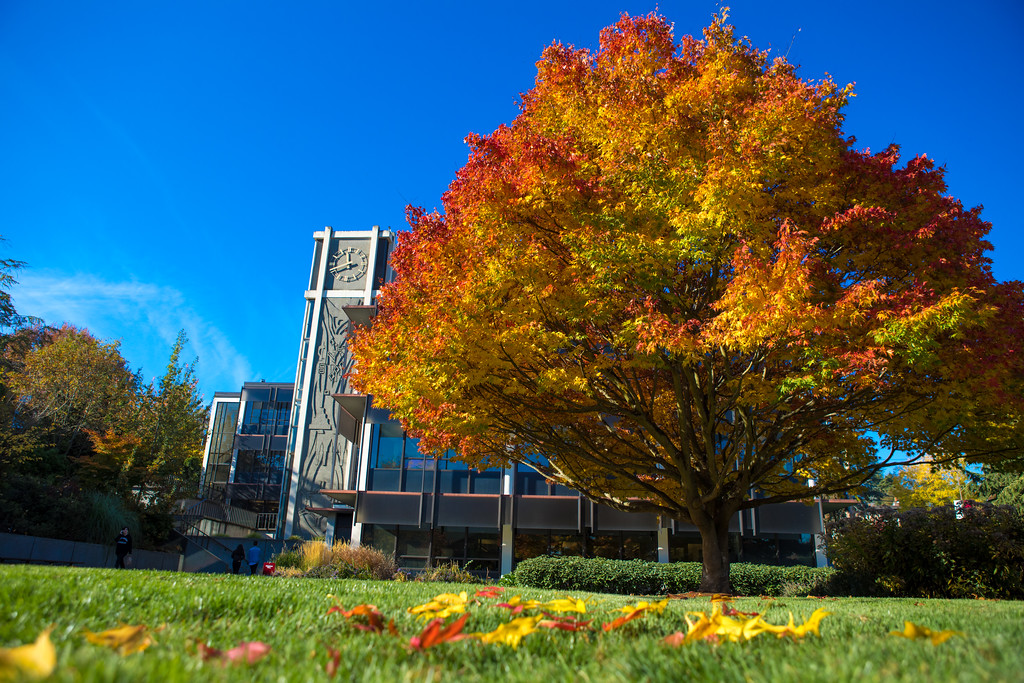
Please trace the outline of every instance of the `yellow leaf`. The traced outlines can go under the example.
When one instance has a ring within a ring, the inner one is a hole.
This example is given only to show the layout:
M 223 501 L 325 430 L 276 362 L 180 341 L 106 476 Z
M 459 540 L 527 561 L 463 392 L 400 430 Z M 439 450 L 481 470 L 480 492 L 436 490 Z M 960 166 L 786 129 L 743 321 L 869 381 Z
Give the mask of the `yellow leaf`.
M 586 607 L 583 600 L 578 599 L 567 596 L 566 598 L 553 600 L 538 606 L 544 609 L 555 612 L 571 612 L 586 613 Z
M 54 671 L 56 664 L 56 651 L 48 636 L 54 627 L 51 626 L 40 633 L 34 643 L 11 648 L 0 648 L 0 680 L 15 680 L 21 678 L 43 678 L 48 676 Z
M 152 640 L 147 633 L 147 626 L 141 625 L 123 625 L 119 628 L 111 629 L 98 633 L 86 631 L 85 636 L 89 642 L 110 648 L 123 656 L 142 651 L 152 644 Z
M 963 636 L 963 632 L 952 630 L 933 631 L 926 627 L 917 625 L 910 621 L 905 621 L 905 626 L 903 631 L 891 631 L 889 635 L 902 637 L 910 639 L 930 639 L 933 645 L 937 645 L 942 643 L 954 636 Z
M 535 632 L 542 616 L 534 617 L 520 617 L 502 625 L 492 632 L 486 633 L 476 633 L 472 635 L 486 644 L 502 644 L 517 648 L 522 638 L 531 633 Z

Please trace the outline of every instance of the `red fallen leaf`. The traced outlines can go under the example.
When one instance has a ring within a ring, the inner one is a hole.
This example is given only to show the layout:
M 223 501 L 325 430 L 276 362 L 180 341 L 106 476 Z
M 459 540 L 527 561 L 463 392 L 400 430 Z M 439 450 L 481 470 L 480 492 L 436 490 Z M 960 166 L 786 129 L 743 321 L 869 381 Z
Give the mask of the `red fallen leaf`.
M 574 617 L 561 617 L 552 615 L 546 611 L 542 613 L 548 618 L 538 622 L 538 626 L 552 629 L 557 629 L 569 631 L 577 631 L 590 630 L 589 626 L 593 620 L 581 621 Z
M 260 641 L 243 641 L 236 647 L 226 651 L 222 651 L 211 647 L 201 642 L 197 642 L 197 649 L 203 661 L 218 660 L 224 663 L 236 663 L 242 661 L 248 664 L 252 664 L 266 656 L 270 651 L 270 646 Z
M 424 650 L 444 642 L 454 642 L 469 637 L 460 633 L 470 613 L 465 613 L 458 619 L 442 629 L 443 619 L 435 618 L 426 626 L 419 636 L 415 636 L 410 639 L 409 648 L 413 650 Z
M 383 616 L 374 605 L 364 604 L 360 604 L 350 610 L 345 610 L 340 604 L 328 609 L 327 616 L 334 612 L 340 612 L 346 619 L 350 619 L 354 617 L 364 616 L 367 620 L 367 624 L 353 623 L 351 625 L 358 629 L 375 633 L 381 633 L 384 629 Z
M 510 609 L 510 614 L 514 615 L 519 614 L 524 610 L 523 605 L 511 605 L 507 603 L 502 603 L 497 605 L 498 607 L 502 607 Z
M 673 647 L 677 647 L 683 644 L 686 639 L 686 634 L 680 631 L 678 631 L 665 637 L 662 642 L 667 645 Z
M 747 613 L 735 609 L 730 606 L 726 605 L 721 613 L 725 616 L 738 616 L 747 618 L 751 618 L 756 616 L 760 613 L 754 612 Z
M 501 597 L 501 593 L 505 590 L 503 587 L 491 586 L 478 591 L 473 595 L 476 597 L 497 598 Z
M 333 677 L 337 673 L 340 663 L 341 654 L 339 650 L 332 648 L 328 648 L 328 661 L 325 667 L 325 671 L 329 677 Z
M 644 610 L 637 610 L 624 616 L 620 617 L 609 623 L 602 624 L 602 629 L 607 632 L 620 627 L 631 620 L 644 616 Z

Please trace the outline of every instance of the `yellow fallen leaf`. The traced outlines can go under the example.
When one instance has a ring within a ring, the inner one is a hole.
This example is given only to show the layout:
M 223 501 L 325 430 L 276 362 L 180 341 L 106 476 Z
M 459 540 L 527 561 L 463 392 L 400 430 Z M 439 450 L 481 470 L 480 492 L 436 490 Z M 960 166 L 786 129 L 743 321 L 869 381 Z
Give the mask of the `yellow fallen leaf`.
M 475 633 L 471 635 L 486 644 L 503 644 L 511 646 L 513 649 L 517 648 L 522 638 L 531 633 L 535 632 L 542 617 L 520 617 L 502 625 L 490 633 Z
M 86 631 L 85 636 L 88 641 L 95 644 L 111 648 L 123 656 L 142 651 L 152 644 L 152 640 L 147 633 L 147 626 L 141 625 L 127 625 L 97 633 Z
M 48 676 L 54 671 L 56 664 L 56 653 L 55 648 L 48 637 L 54 626 L 50 626 L 39 634 L 37 638 L 33 643 L 11 648 L 0 648 L 0 680 L 12 680 L 28 678 L 43 678 Z
M 929 639 L 933 645 L 939 645 L 955 635 L 960 636 L 964 636 L 963 632 L 952 630 L 933 631 L 926 627 L 917 625 L 910 621 L 905 621 L 904 631 L 891 631 L 889 635 L 902 637 L 910 639 Z

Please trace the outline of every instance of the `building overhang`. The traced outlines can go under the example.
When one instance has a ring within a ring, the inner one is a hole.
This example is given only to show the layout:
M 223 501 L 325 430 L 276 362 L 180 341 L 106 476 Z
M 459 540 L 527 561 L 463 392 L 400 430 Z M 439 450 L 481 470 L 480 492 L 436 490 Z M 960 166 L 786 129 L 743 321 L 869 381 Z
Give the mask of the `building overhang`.
M 339 433 L 351 442 L 358 445 L 360 441 L 361 429 L 370 396 L 363 394 L 332 394 L 332 398 L 337 402 L 340 408 L 340 414 L 338 424 Z
M 343 310 L 351 322 L 356 325 L 370 327 L 377 311 L 376 305 L 347 305 L 342 307 Z
M 336 490 L 322 489 L 320 493 L 332 499 L 337 503 L 354 508 L 356 499 L 357 492 L 354 490 Z
M 842 510 L 855 505 L 859 502 L 857 499 L 831 499 L 823 498 L 821 501 L 822 512 L 827 513 L 838 510 Z

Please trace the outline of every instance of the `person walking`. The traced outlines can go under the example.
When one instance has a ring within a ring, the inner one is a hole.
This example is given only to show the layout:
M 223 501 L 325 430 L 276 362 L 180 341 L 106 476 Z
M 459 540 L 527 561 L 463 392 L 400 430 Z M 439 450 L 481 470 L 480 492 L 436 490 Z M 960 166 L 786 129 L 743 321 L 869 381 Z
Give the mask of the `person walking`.
M 231 557 L 232 561 L 232 574 L 238 574 L 242 563 L 246 556 L 243 546 L 240 542 L 232 553 Z
M 133 550 L 133 546 L 132 539 L 130 535 L 128 527 L 123 527 L 115 541 L 115 548 L 116 560 L 115 567 L 123 569 L 126 568 L 126 557 L 129 565 L 131 561 L 130 557 Z
M 258 566 L 260 564 L 261 556 L 261 550 L 255 539 L 249 549 L 247 555 L 251 575 L 256 575 Z

